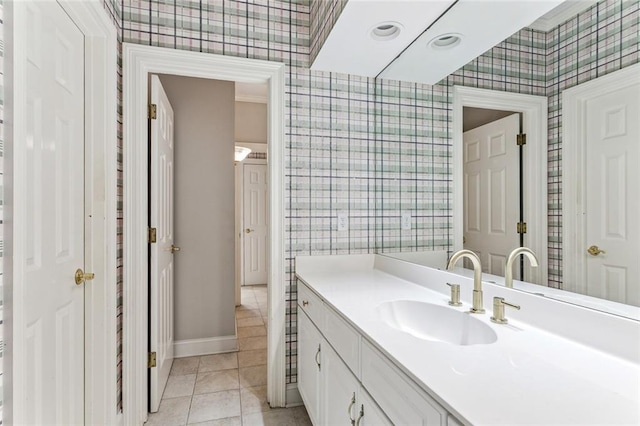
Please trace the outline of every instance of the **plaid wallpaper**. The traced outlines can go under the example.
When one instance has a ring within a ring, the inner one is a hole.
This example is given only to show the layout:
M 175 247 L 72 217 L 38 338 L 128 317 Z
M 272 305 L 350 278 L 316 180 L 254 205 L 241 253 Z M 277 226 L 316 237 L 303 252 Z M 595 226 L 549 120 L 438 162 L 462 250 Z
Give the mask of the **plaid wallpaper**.
M 322 46 L 326 40 L 330 32 L 348 1 L 349 0 L 310 0 L 310 16 L 309 20 L 310 30 L 310 63 L 313 63 Z

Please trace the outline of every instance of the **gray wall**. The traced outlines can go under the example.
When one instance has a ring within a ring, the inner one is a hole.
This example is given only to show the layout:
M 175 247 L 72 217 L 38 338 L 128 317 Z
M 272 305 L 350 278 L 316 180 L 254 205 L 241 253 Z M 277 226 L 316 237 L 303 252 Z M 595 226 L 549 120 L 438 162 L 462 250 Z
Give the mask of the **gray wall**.
M 175 256 L 175 341 L 235 335 L 235 305 L 234 282 L 235 278 L 234 237 L 234 165 L 233 161 L 234 143 L 235 90 L 232 82 L 163 75 L 161 81 L 174 110 L 175 130 L 175 193 L 174 197 L 175 231 L 174 244 L 182 248 Z
M 243 102 L 236 102 L 235 140 L 240 142 L 267 143 L 267 126 L 268 122 L 267 109 L 267 105 L 263 103 Z

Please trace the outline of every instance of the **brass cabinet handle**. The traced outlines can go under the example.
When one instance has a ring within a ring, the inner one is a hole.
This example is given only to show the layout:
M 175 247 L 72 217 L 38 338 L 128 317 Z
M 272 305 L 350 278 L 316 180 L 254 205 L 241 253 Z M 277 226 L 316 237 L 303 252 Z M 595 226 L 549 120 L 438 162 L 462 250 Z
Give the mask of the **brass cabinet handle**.
M 181 248 L 173 245 L 171 245 L 170 251 L 173 253 L 177 252 L 181 250 Z
M 319 343 L 318 348 L 315 357 L 315 361 L 318 367 L 319 372 L 321 369 L 321 365 L 318 359 L 319 356 L 321 352 L 321 346 Z
M 246 228 L 245 230 L 245 234 L 246 232 L 247 234 L 255 231 L 253 230 L 255 229 Z
M 307 300 L 303 300 L 302 303 L 304 307 L 308 306 L 309 302 Z
M 356 426 L 359 426 L 360 424 L 360 422 L 364 416 L 364 407 L 365 406 L 361 405 L 361 408 L 358 419 L 357 418 Z
M 92 280 L 96 277 L 94 273 L 86 273 L 80 268 L 78 268 L 75 273 L 75 281 L 76 285 L 80 285 L 84 283 L 86 281 Z
M 595 245 L 591 245 L 587 250 L 588 253 L 593 256 L 597 256 L 600 254 L 606 254 L 606 251 L 602 250 L 597 246 Z
M 354 392 L 351 399 L 350 403 L 348 407 L 348 413 L 351 425 L 354 426 L 356 421 L 352 416 L 351 414 L 352 412 L 352 407 L 355 405 L 356 401 L 355 392 Z

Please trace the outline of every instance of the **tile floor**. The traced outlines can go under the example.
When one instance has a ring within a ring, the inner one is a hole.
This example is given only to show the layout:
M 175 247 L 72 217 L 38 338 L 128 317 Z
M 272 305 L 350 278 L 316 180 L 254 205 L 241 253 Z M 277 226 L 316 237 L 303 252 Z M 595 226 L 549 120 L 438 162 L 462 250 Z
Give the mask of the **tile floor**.
M 270 409 L 266 401 L 266 385 L 267 381 L 266 354 L 267 291 L 266 286 L 247 286 L 242 288 L 242 303 L 236 310 L 239 352 L 175 359 L 162 399 L 158 413 L 150 414 L 146 426 L 172 426 L 191 424 L 217 426 L 259 426 L 263 425 L 294 426 L 310 426 L 311 422 L 304 407 Z

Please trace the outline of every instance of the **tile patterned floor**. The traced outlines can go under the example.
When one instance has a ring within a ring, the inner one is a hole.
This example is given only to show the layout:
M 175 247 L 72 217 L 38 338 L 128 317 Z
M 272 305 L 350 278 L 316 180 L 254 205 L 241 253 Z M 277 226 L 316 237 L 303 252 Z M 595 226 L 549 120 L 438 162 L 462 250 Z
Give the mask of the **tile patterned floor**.
M 242 288 L 242 303 L 236 310 L 239 352 L 175 359 L 162 399 L 158 413 L 150 414 L 146 426 L 177 426 L 191 424 L 215 426 L 310 426 L 311 422 L 304 407 L 271 409 L 266 402 L 266 386 L 267 380 L 266 361 L 266 351 L 267 293 L 266 286 L 248 286 Z

